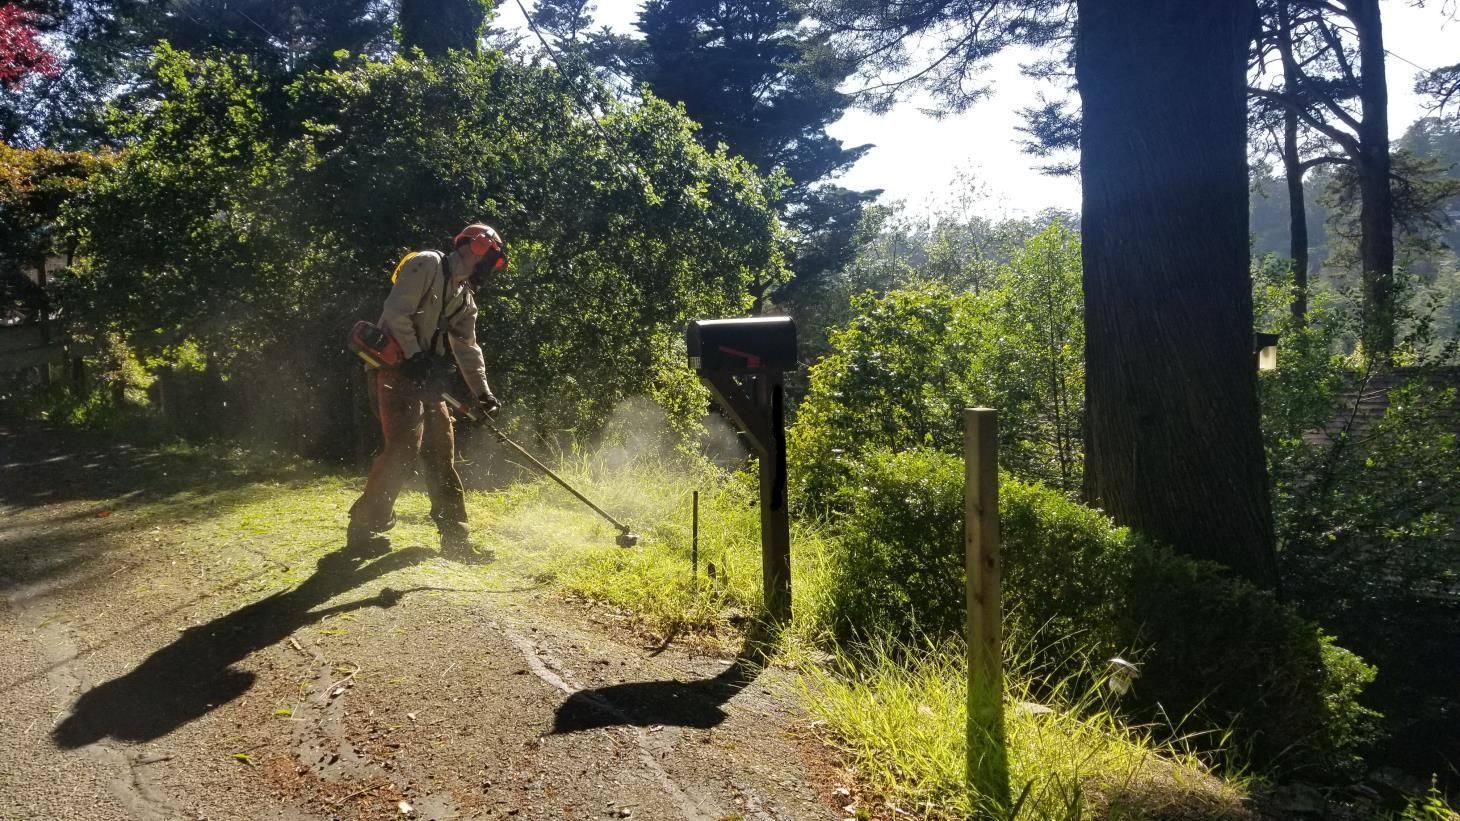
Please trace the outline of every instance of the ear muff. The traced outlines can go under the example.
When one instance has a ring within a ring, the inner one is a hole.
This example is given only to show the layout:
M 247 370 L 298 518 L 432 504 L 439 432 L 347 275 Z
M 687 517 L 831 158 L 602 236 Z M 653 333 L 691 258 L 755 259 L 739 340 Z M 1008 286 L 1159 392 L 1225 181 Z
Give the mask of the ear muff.
M 507 260 L 505 253 L 498 247 L 494 244 L 489 244 L 489 246 L 485 251 L 480 253 L 482 260 L 482 264 L 495 274 L 506 268 Z M 473 247 L 475 251 L 475 242 Z

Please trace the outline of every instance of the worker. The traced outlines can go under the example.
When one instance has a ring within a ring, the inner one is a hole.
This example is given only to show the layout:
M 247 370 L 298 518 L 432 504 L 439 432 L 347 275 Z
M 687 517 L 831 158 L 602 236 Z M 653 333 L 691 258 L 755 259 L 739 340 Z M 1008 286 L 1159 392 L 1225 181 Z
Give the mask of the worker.
M 408 255 L 398 264 L 379 324 L 400 346 L 404 361 L 398 366 L 376 370 L 375 399 L 385 444 L 372 463 L 364 492 L 351 508 L 347 537 L 348 550 L 364 558 L 389 551 L 387 532 L 395 524 L 393 505 L 404 483 L 416 470 L 419 456 L 431 504 L 430 517 L 438 529 L 443 556 L 468 563 L 486 558 L 469 543 L 463 486 L 455 467 L 455 446 L 452 412 L 440 395 L 458 369 L 482 413 L 493 413 L 501 406 L 488 384 L 483 354 L 476 339 L 477 304 L 475 296 L 490 276 L 505 269 L 507 260 L 502 240 L 493 227 L 471 223 L 456 236 L 451 254 L 427 250 Z

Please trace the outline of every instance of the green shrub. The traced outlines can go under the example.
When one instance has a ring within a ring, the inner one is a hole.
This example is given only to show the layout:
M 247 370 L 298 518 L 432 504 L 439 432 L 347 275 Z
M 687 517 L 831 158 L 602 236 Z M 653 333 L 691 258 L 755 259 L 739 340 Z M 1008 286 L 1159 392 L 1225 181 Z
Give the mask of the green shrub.
M 1280 331 L 1278 369 L 1260 375 L 1264 435 L 1272 484 L 1275 527 L 1286 595 L 1304 615 L 1315 620 L 1385 671 L 1365 699 L 1386 714 L 1386 745 L 1421 771 L 1446 768 L 1460 750 L 1460 703 L 1453 685 L 1460 670 L 1455 649 L 1460 642 L 1460 607 L 1447 594 L 1460 578 L 1460 542 L 1455 537 L 1460 498 L 1460 462 L 1457 458 L 1456 327 L 1433 305 L 1427 307 L 1407 297 L 1420 284 L 1412 274 L 1398 270 L 1395 285 L 1401 313 L 1398 369 L 1387 369 L 1357 353 L 1342 356 L 1363 325 L 1356 303 L 1345 294 L 1314 293 L 1306 323 L 1297 326 L 1285 310 L 1292 283 L 1285 262 L 1268 260 L 1255 269 L 1256 300 L 1263 329 Z
M 848 512 L 840 522 L 841 548 L 833 557 L 833 628 L 842 637 L 957 635 L 963 621 L 963 568 L 960 533 L 962 520 L 963 460 L 929 449 L 917 449 L 902 453 L 876 451 L 857 467 L 853 480 L 838 493 L 837 507 Z
M 793 497 L 816 509 L 826 508 L 870 449 L 879 447 L 894 451 L 923 446 L 956 451 L 962 438 L 959 416 L 961 406 L 990 402 L 993 396 L 979 362 L 988 348 L 979 331 L 985 313 L 978 297 L 932 285 L 895 291 L 879 298 L 868 294 L 853 300 L 854 320 L 832 334 L 834 352 L 811 367 L 811 388 L 788 435 L 789 458 L 797 469 L 792 473 Z
M 1343 765 L 1352 749 L 1366 738 L 1373 716 L 1356 702 L 1375 671 L 1282 603 L 1212 563 L 1198 562 L 1145 543 L 1104 516 L 1049 489 L 1003 477 L 1000 490 L 1006 630 L 1025 637 L 1041 667 L 1060 677 L 1075 669 L 1099 667 L 1112 655 L 1128 655 L 1143 666 L 1128 707 L 1144 719 L 1168 719 L 1184 732 L 1233 730 L 1247 760 L 1288 770 Z M 901 453 L 873 452 L 837 497 L 843 550 L 833 558 L 832 613 L 841 635 L 889 633 L 903 639 L 957 636 L 962 630 L 964 606 L 962 547 L 962 460 L 930 449 Z M 1071 638 L 1086 651 L 1076 658 L 1046 640 Z
M 1124 604 L 1106 646 L 1132 648 L 1143 664 L 1137 697 L 1138 709 L 1149 714 L 1158 709 L 1175 719 L 1189 716 L 1187 729 L 1232 727 L 1242 758 L 1283 771 L 1334 770 L 1350 765 L 1356 748 L 1370 737 L 1374 715 L 1358 703 L 1358 695 L 1374 679 L 1376 671 L 1286 605 L 1212 563 L 1193 561 L 1137 541 L 1129 552 L 1120 594 Z

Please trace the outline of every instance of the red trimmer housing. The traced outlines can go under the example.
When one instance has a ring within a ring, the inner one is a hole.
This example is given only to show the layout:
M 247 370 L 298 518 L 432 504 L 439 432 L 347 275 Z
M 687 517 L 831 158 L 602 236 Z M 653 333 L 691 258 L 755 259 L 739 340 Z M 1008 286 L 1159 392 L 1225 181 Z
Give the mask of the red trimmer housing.
M 401 347 L 391 335 L 373 323 L 361 319 L 352 328 L 347 339 L 347 346 L 371 368 L 393 367 L 403 362 L 405 358 Z

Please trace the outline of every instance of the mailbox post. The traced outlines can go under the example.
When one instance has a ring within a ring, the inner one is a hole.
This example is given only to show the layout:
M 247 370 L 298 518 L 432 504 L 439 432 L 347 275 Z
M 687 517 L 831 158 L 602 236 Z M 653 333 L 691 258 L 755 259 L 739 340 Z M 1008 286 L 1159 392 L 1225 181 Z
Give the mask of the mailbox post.
M 759 459 L 763 586 L 767 611 L 774 622 L 788 623 L 791 616 L 790 551 L 784 411 L 784 372 L 796 368 L 796 328 L 790 317 L 761 317 L 744 319 L 698 320 L 687 325 L 686 336 L 689 362 L 720 405 L 749 440 Z

